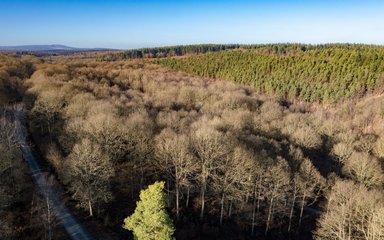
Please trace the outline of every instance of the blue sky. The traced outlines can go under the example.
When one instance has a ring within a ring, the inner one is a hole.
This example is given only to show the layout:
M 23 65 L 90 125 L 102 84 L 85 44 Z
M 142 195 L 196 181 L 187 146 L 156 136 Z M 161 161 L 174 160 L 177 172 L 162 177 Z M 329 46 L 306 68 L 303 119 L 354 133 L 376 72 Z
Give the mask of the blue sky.
M 384 1 L 364 0 L 359 1 L 327 0 L 295 0 L 291 1 L 271 0 L 267 1 L 201 0 L 190 1 L 182 0 L 154 1 L 104 0 L 60 0 L 0 0 L 0 45 L 53 44 L 62 44 L 78 47 L 91 47 L 130 48 L 184 44 L 207 43 L 259 43 L 282 42 L 318 43 L 341 42 L 377 44 L 384 44 Z

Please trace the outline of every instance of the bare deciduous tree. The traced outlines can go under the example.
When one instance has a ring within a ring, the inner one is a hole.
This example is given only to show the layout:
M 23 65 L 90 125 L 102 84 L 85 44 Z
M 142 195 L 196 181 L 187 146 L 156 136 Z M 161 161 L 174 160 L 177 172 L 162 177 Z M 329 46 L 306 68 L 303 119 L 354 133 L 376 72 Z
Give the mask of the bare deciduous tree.
M 226 144 L 226 140 L 223 134 L 215 130 L 208 126 L 203 125 L 198 127 L 198 128 L 194 133 L 192 137 L 192 143 L 193 149 L 199 163 L 199 179 L 201 186 L 201 190 L 200 194 L 201 200 L 201 208 L 200 217 L 202 220 L 204 216 L 205 202 L 205 196 L 209 179 L 212 173 L 218 169 L 221 163 L 220 162 L 230 150 L 228 148 Z
M 54 205 L 49 197 L 49 192 L 44 188 L 37 190 L 40 191 L 33 195 L 32 203 L 31 212 L 34 216 L 35 225 L 43 231 L 42 239 L 50 240 L 54 239 L 54 230 L 57 224 L 58 224 L 58 220 L 55 212 Z M 53 188 L 54 182 L 54 178 L 51 174 L 51 176 L 46 176 L 47 178 L 46 184 L 48 184 L 49 188 Z M 48 190 L 48 185 L 47 188 Z
M 107 202 L 113 198 L 110 189 L 110 179 L 114 174 L 114 172 L 110 158 L 106 153 L 102 151 L 101 147 L 87 139 L 83 139 L 80 143 L 76 144 L 73 149 L 67 160 L 67 171 L 70 187 L 73 193 L 74 198 L 78 199 L 82 207 L 89 209 L 90 216 L 93 216 L 93 205 L 98 204 L 102 201 Z
M 251 192 L 252 192 L 253 198 L 252 208 L 251 233 L 252 237 L 254 234 L 255 227 L 258 223 L 260 218 L 260 211 L 261 203 L 265 196 L 266 191 L 264 182 L 266 178 L 267 174 L 266 168 L 264 164 L 260 164 L 260 162 L 256 162 L 253 166 L 253 173 L 251 179 L 253 180 L 253 184 Z
M 383 239 L 384 236 L 382 227 L 384 222 L 382 212 L 383 214 L 384 203 L 382 200 L 384 196 L 381 192 L 374 190 L 369 190 L 361 184 L 357 184 L 350 181 L 337 180 L 331 191 L 327 197 L 328 202 L 326 211 L 322 215 L 318 221 L 318 228 L 316 232 L 316 239 L 327 240 L 327 239 L 352 240 L 376 240 Z
M 164 129 L 161 133 L 156 139 L 156 156 L 160 167 L 167 172 L 172 179 L 175 185 L 176 205 L 176 215 L 179 220 L 179 207 L 181 188 L 187 183 L 189 178 L 193 177 L 196 172 L 197 164 L 195 160 L 189 150 L 189 138 L 185 135 L 178 135 L 169 129 Z
M 284 214 L 284 206 L 282 209 L 281 205 L 284 204 L 287 193 L 288 195 L 289 182 L 290 178 L 289 177 L 289 168 L 287 163 L 285 159 L 278 158 L 275 166 L 268 168 L 268 174 L 264 180 L 265 188 L 266 191 L 265 196 L 268 202 L 268 206 L 266 220 L 265 235 L 267 235 L 271 225 L 271 223 L 276 215 Z M 283 210 L 283 211 L 278 212 L 279 210 Z
M 215 190 L 219 195 L 221 199 L 220 202 L 220 225 L 222 224 L 224 215 L 224 207 L 227 197 L 240 199 L 242 194 L 243 196 L 246 192 L 246 188 L 250 185 L 252 185 L 251 179 L 249 177 L 251 173 L 253 165 L 253 158 L 252 154 L 243 147 L 236 147 L 232 153 L 223 158 L 217 171 L 213 178 L 215 185 Z
M 314 203 L 320 195 L 322 190 L 324 186 L 325 180 L 314 166 L 308 158 L 304 158 L 300 165 L 299 169 L 297 173 L 298 177 L 297 181 L 298 195 L 298 203 L 300 204 L 300 208 L 299 227 L 301 226 L 303 215 L 304 207 L 310 203 Z
M 335 144 L 332 149 L 332 153 L 336 156 L 339 162 L 343 163 L 350 157 L 353 152 L 353 145 L 345 142 L 341 142 L 336 144 Z
M 16 125 L 14 119 L 4 110 L 0 110 L 0 156 L 0 209 L 5 208 L 13 202 L 17 201 L 20 195 L 20 186 L 13 184 L 22 182 L 23 172 L 22 157 L 21 152 L 19 148 L 16 133 Z
M 43 132 L 46 130 L 50 137 L 52 136 L 53 127 L 56 123 L 56 119 L 58 115 L 61 111 L 64 104 L 64 98 L 63 94 L 59 94 L 60 91 L 56 89 L 52 89 L 41 92 L 36 101 L 32 110 L 32 112 L 38 116 L 39 122 L 38 124 L 41 128 Z M 46 127 L 46 129 L 42 128 Z
M 381 171 L 381 166 L 377 159 L 371 156 L 367 153 L 354 152 L 349 159 L 345 161 L 343 168 L 344 172 L 353 179 L 369 187 L 376 186 L 381 186 L 384 181 L 384 175 L 382 169 Z

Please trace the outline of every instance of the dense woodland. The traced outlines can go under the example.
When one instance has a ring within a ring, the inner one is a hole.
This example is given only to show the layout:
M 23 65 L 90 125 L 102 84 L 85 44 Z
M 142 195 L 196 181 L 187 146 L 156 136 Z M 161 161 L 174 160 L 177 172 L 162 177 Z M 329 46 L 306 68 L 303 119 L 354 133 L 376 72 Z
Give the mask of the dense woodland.
M 0 56 L 0 239 L 28 239 L 29 236 L 34 236 L 34 239 L 38 239 L 44 236 L 43 227 L 43 207 L 42 200 L 36 193 L 34 189 L 28 168 L 26 164 L 23 160 L 18 141 L 16 137 L 16 125 L 11 104 L 22 101 L 23 84 L 25 79 L 30 77 L 34 70 L 33 64 L 40 61 L 30 58 L 19 59 Z
M 135 49 L 130 50 L 117 53 L 113 53 L 102 55 L 104 56 L 99 57 L 99 60 L 106 61 L 113 61 L 127 59 L 155 58 L 159 58 L 168 57 L 190 55 L 197 54 L 201 54 L 209 52 L 214 52 L 227 50 L 232 49 L 236 49 L 241 46 L 238 44 L 202 44 L 200 45 L 185 45 L 164 47 Z
M 368 93 L 382 93 L 384 89 L 384 47 L 380 46 L 339 44 L 321 45 L 278 44 L 276 45 L 269 45 L 245 46 L 239 50 L 218 52 L 178 59 L 172 58 L 158 61 L 159 63 L 170 67 L 176 70 L 184 71 L 205 77 L 229 80 L 251 86 L 259 92 L 269 94 L 273 94 L 280 97 L 288 98 L 292 100 L 297 99 L 313 102 L 335 103 L 339 100 L 363 96 Z
M 250 84 L 256 80 L 245 77 L 265 71 L 269 65 L 272 71 L 259 80 L 259 85 L 244 86 L 231 82 L 193 76 L 145 61 L 119 61 L 107 62 L 58 59 L 50 63 L 33 59 L 2 58 L 0 91 L 6 100 L 7 87 L 14 84 L 29 112 L 28 124 L 35 143 L 42 156 L 78 207 L 105 228 L 123 238 L 131 238 L 130 233 L 122 228 L 123 220 L 134 212 L 140 191 L 156 181 L 164 181 L 165 207 L 173 222 L 175 239 L 352 239 L 377 240 L 384 239 L 384 99 L 382 95 L 362 96 L 368 93 L 381 93 L 379 75 L 382 68 L 382 48 L 370 46 L 326 46 L 312 49 L 296 45 L 270 52 L 271 46 L 212 53 L 181 59 L 160 60 L 162 64 L 208 77 L 223 78 L 237 75 L 241 84 Z M 311 97 L 316 86 L 322 86 L 320 93 L 321 98 L 307 99 L 300 92 L 285 99 L 279 76 L 285 74 L 287 79 L 301 71 L 304 77 L 288 81 L 291 85 L 299 84 Z M 295 96 L 305 100 L 325 101 L 326 88 L 333 100 L 346 99 L 330 106 L 320 104 L 291 101 Z M 10 162 L 22 164 L 20 153 L 16 147 L 0 165 Z M 1 204 L 0 214 L 11 213 L 14 208 Z M 261 87 L 272 83 L 271 77 L 276 87 L 268 90 Z M 330 79 L 323 78 L 323 70 L 330 73 Z M 126 220 L 127 230 L 135 223 Z M 273 92 L 281 97 L 259 94 Z M 343 74 L 347 74 L 348 83 L 343 83 Z M 362 97 L 348 100 L 349 95 Z M 369 69 L 363 75 L 359 75 L 362 69 Z M 362 60 L 352 57 L 359 53 Z M 359 86 L 369 86 L 363 92 Z M 33 232 L 40 228 L 34 224 Z M 148 199 L 144 193 L 139 198 Z M 170 227 L 167 234 L 174 233 Z M 2 180 L 6 176 L 0 171 Z M 20 97 L 11 101 L 21 101 Z M 19 172 L 22 168 L 15 165 Z

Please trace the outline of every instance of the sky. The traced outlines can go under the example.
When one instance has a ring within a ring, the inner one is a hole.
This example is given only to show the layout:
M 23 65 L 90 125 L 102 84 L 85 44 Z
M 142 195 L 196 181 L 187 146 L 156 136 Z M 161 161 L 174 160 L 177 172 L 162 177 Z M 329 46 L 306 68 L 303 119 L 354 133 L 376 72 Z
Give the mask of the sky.
M 62 44 L 75 47 L 100 47 L 121 49 L 206 43 L 241 43 L 245 44 L 268 43 L 310 43 L 314 44 L 325 43 L 360 43 L 384 45 L 384 1 L 372 0 L 293 0 L 289 1 L 273 0 L 254 1 L 230 0 L 196 0 L 192 1 L 180 0 L 153 1 L 103 0 L 0 0 L 0 46 L 42 44 Z

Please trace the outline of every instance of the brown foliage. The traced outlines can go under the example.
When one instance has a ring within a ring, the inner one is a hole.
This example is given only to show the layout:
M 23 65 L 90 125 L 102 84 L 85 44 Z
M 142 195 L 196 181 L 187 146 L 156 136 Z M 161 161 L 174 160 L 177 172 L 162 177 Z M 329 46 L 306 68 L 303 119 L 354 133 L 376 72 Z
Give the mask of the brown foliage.
M 266 233 L 276 236 L 271 229 L 286 231 L 288 225 L 299 228 L 301 220 L 306 215 L 304 208 L 322 199 L 324 184 L 323 176 L 339 174 L 381 192 L 383 173 L 379 163 L 382 156 L 383 120 L 375 109 L 364 110 L 375 98 L 359 106 L 352 102 L 347 102 L 341 106 L 330 107 L 297 103 L 287 103 L 258 95 L 251 89 L 230 83 L 193 77 L 180 73 L 173 72 L 149 63 L 129 62 L 64 62 L 40 65 L 38 70 L 27 83 L 32 115 L 32 129 L 44 137 L 48 132 L 51 139 L 39 142 L 39 146 L 49 146 L 45 156 L 60 174 L 68 176 L 67 180 L 75 197 L 83 207 L 91 200 L 91 205 L 103 206 L 104 199 L 109 201 L 112 194 L 117 197 L 116 202 L 122 204 L 127 198 L 132 199 L 147 182 L 166 179 L 169 196 L 174 195 L 168 206 L 181 216 L 194 216 L 200 213 L 202 220 L 216 216 L 222 224 L 227 218 L 243 226 L 251 225 L 253 230 L 263 228 Z M 88 172 L 98 165 L 103 166 L 92 181 L 102 183 L 87 191 L 96 194 L 93 199 L 86 194 L 85 185 L 77 183 L 90 178 Z M 115 171 L 125 172 L 122 178 L 112 178 Z M 115 182 L 117 187 L 110 191 L 109 181 Z M 64 170 L 63 165 L 73 170 L 74 176 Z M 189 205 L 189 201 L 197 203 L 194 209 Z M 375 220 L 379 211 L 371 216 Z M 360 118 L 354 115 L 362 113 Z

